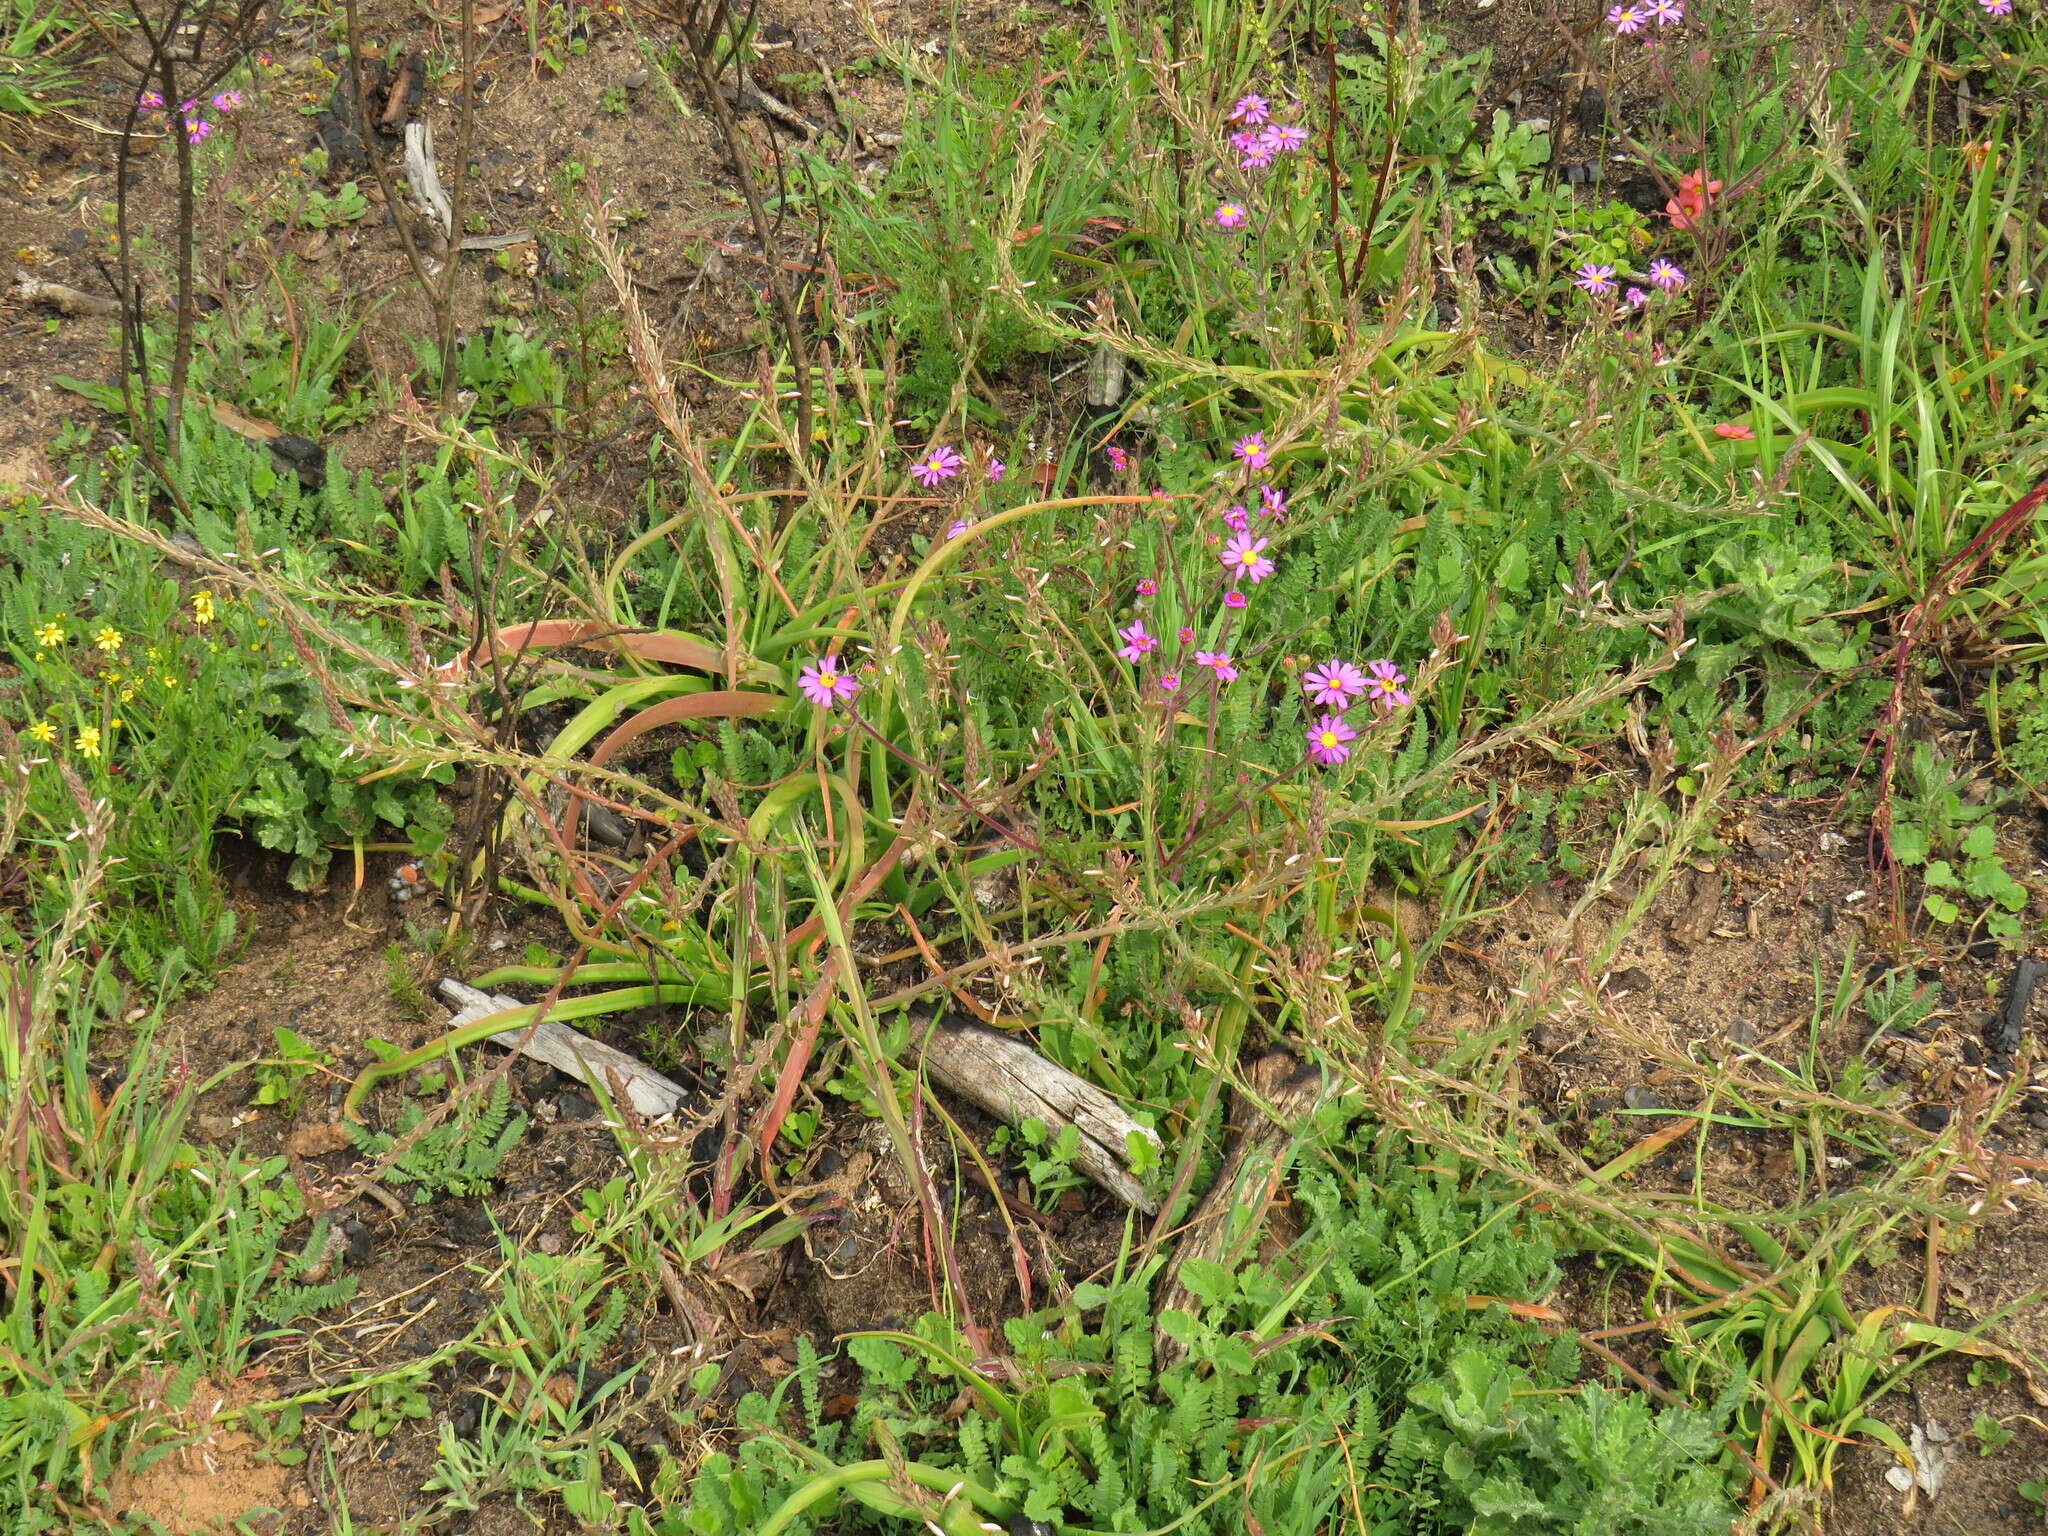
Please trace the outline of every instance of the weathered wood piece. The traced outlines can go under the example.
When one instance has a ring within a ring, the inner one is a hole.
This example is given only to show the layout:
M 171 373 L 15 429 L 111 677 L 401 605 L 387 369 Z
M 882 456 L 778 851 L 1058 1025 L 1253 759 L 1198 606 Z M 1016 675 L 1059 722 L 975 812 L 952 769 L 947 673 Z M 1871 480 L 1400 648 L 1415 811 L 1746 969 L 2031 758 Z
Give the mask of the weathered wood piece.
M 47 306 L 66 316 L 110 317 L 119 314 L 120 306 L 114 298 L 85 292 L 60 283 L 36 278 L 18 270 L 15 293 L 24 302 Z
M 686 1089 L 628 1055 L 561 1023 L 543 1020 L 527 1040 L 524 1026 L 490 1036 L 492 1042 L 528 1055 L 617 1097 L 623 1084 L 626 1099 L 637 1113 L 654 1120 L 676 1115 L 689 1096 Z M 438 983 L 441 994 L 458 1007 L 450 1026 L 458 1028 L 496 1012 L 527 1005 L 517 998 L 486 993 L 449 977 Z
M 451 202 L 439 177 L 431 125 L 424 120 L 406 125 L 403 136 L 403 168 L 417 207 L 438 228 L 443 244 L 453 237 L 454 216 Z
M 1080 1132 L 1074 1166 L 1123 1202 L 1149 1214 L 1158 1207 L 1129 1166 L 1128 1137 L 1134 1132 L 1158 1148 L 1157 1134 L 1137 1123 L 1113 1096 L 1050 1062 L 1019 1041 L 977 1024 L 912 1014 L 913 1043 L 922 1042 L 922 1064 L 934 1082 L 1011 1126 L 1036 1118 L 1056 1134 L 1070 1123 Z
M 1252 1097 L 1234 1089 L 1231 1096 L 1231 1119 L 1239 1131 L 1217 1177 L 1189 1219 L 1156 1298 L 1155 1316 L 1161 1318 L 1171 1309 L 1199 1316 L 1200 1305 L 1179 1277 L 1189 1260 L 1235 1263 L 1261 1236 L 1306 1122 L 1332 1089 L 1322 1072 L 1282 1050 L 1258 1058 L 1245 1072 Z M 1155 1358 L 1161 1370 L 1184 1357 L 1185 1347 L 1161 1328 L 1155 1328 Z

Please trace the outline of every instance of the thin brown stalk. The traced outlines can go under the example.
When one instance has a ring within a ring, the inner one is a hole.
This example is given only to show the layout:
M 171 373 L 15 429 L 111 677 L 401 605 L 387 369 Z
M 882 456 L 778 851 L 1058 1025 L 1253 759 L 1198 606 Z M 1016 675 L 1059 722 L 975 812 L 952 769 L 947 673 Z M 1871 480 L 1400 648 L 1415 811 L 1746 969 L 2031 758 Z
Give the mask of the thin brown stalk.
M 699 33 L 686 26 L 687 52 L 735 170 L 756 239 L 767 262 L 768 287 L 781 320 L 797 384 L 796 403 L 798 456 L 807 455 L 812 441 L 813 391 L 814 381 L 800 315 L 789 283 L 773 259 L 774 233 L 736 121 L 719 84 L 711 56 L 716 34 L 709 28 Z M 722 2 L 717 15 L 725 15 Z
M 437 304 L 441 366 L 440 409 L 445 416 L 454 410 L 457 385 L 455 342 L 455 313 L 462 244 L 467 218 L 468 170 L 474 135 L 475 59 L 475 0 L 461 0 L 461 14 L 463 86 L 459 106 L 457 144 L 449 193 L 451 227 L 446 233 L 445 263 Z

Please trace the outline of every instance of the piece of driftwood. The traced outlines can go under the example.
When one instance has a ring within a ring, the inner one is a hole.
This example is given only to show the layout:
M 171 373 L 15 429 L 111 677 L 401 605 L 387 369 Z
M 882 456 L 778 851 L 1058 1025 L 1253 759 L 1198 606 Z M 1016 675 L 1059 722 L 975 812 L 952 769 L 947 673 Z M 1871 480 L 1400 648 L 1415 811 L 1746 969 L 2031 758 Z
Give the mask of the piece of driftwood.
M 654 1120 L 675 1115 L 689 1096 L 685 1088 L 629 1056 L 562 1023 L 543 1020 L 528 1039 L 524 1026 L 490 1036 L 492 1042 L 528 1055 L 618 1097 L 622 1087 L 627 1100 L 638 1114 Z M 440 993 L 458 1008 L 450 1025 L 457 1028 L 505 1009 L 526 1006 L 520 999 L 486 993 L 451 978 L 439 982 Z
M 88 293 L 63 284 L 36 278 L 25 272 L 17 272 L 16 295 L 25 302 L 43 305 L 54 309 L 63 315 L 73 317 L 110 317 L 119 314 L 119 303 L 110 297 Z
M 1231 1095 L 1231 1117 L 1239 1132 L 1216 1178 L 1187 1223 L 1156 1298 L 1155 1317 L 1163 1318 L 1170 1309 L 1199 1316 L 1200 1306 L 1179 1276 L 1190 1259 L 1221 1263 L 1237 1262 L 1264 1231 L 1303 1126 L 1331 1089 L 1323 1073 L 1284 1051 L 1273 1051 L 1255 1061 L 1245 1072 L 1251 1095 L 1234 1090 Z M 1179 1360 L 1187 1351 L 1160 1327 L 1155 1330 L 1155 1358 L 1161 1370 Z
M 1159 1137 L 1136 1122 L 1113 1096 L 1048 1061 L 1018 1040 L 974 1023 L 912 1014 L 912 1044 L 922 1044 L 922 1064 L 934 1082 L 1011 1126 L 1035 1118 L 1055 1134 L 1071 1123 L 1080 1132 L 1074 1165 L 1103 1188 L 1137 1210 L 1153 1213 L 1158 1205 L 1129 1167 L 1128 1137 L 1134 1132 L 1158 1148 Z
M 451 202 L 439 177 L 431 125 L 423 120 L 406 124 L 403 135 L 403 168 L 418 207 L 439 229 L 444 244 L 453 234 L 454 216 Z

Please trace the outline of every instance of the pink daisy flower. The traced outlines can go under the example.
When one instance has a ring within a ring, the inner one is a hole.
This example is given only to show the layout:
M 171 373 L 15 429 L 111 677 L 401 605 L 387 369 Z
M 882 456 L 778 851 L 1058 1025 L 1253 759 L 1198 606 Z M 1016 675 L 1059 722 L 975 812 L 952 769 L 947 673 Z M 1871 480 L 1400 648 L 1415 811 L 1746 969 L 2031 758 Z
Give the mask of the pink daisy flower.
M 1276 572 L 1277 564 L 1263 553 L 1270 541 L 1263 538 L 1254 539 L 1249 532 L 1234 534 L 1224 547 L 1222 562 L 1233 574 L 1257 584 Z
M 1287 501 L 1283 491 L 1270 485 L 1260 485 L 1261 514 L 1277 518 L 1283 518 L 1287 510 Z
M 1261 433 L 1255 432 L 1246 435 L 1235 441 L 1232 449 L 1234 456 L 1254 471 L 1265 468 L 1272 458 Z
M 1324 766 L 1339 765 L 1347 759 L 1351 751 L 1347 743 L 1355 739 L 1358 733 L 1338 715 L 1326 714 L 1317 719 L 1305 734 L 1308 745 L 1308 756 L 1317 763 Z
M 1222 228 L 1232 230 L 1244 227 L 1248 221 L 1247 211 L 1240 205 L 1232 202 L 1223 202 L 1217 206 L 1212 216 L 1215 223 Z
M 832 708 L 838 703 L 851 698 L 858 692 L 859 684 L 843 670 L 836 658 L 827 655 L 801 669 L 798 683 L 799 689 L 810 702 L 821 708 Z
M 1273 146 L 1260 134 L 1246 132 L 1231 136 L 1231 146 L 1239 155 L 1239 168 L 1245 170 L 1264 170 L 1271 165 L 1275 152 Z
M 1190 626 L 1182 626 L 1177 630 L 1176 638 L 1181 645 L 1191 644 L 1195 637 L 1195 630 Z
M 1407 679 L 1390 660 L 1377 660 L 1368 664 L 1367 671 L 1370 675 L 1368 686 L 1373 704 L 1384 712 L 1391 713 L 1393 709 L 1409 705 L 1412 701 L 1410 696 L 1404 689 Z
M 1660 290 L 1667 292 L 1686 286 L 1688 279 L 1683 271 L 1667 259 L 1659 258 L 1652 261 L 1647 272 L 1647 280 Z
M 1333 659 L 1319 667 L 1311 669 L 1302 676 L 1302 685 L 1310 694 L 1312 704 L 1341 711 L 1367 692 L 1369 685 L 1365 673 L 1354 664 Z
M 1227 118 L 1230 122 L 1256 126 L 1266 123 L 1270 118 L 1270 105 L 1266 98 L 1256 93 L 1248 93 L 1238 98 Z
M 1117 650 L 1116 655 L 1135 663 L 1159 644 L 1158 639 L 1146 632 L 1141 619 L 1127 628 L 1116 631 L 1117 637 L 1126 643 Z
M 1308 142 L 1310 135 L 1306 128 L 1293 124 L 1283 124 L 1270 127 L 1264 130 L 1262 137 L 1265 143 L 1269 145 L 1275 155 L 1286 153 L 1299 149 Z
M 230 90 L 218 93 L 211 98 L 215 109 L 224 114 L 230 113 L 238 109 L 242 104 L 242 97 L 239 92 Z
M 1007 470 L 1007 466 L 998 458 L 991 457 L 985 470 L 985 475 L 987 482 L 993 484 L 1001 481 Z
M 1154 579 L 1140 579 L 1135 586 L 1136 594 L 1141 597 L 1147 597 L 1155 595 L 1157 591 L 1157 584 Z
M 1625 35 L 1634 33 L 1646 23 L 1648 16 L 1646 7 L 1632 3 L 1614 5 L 1605 18 L 1618 34 Z
M 209 121 L 202 119 L 193 120 L 189 119 L 184 123 L 188 144 L 199 145 L 212 135 L 213 127 Z
M 1225 593 L 1224 600 L 1225 606 L 1232 609 L 1242 609 L 1247 606 L 1248 599 L 1241 591 L 1231 590 Z
M 1680 0 L 1647 0 L 1646 12 L 1649 17 L 1656 20 L 1660 27 L 1682 23 L 1684 16 L 1684 7 Z
M 1249 519 L 1243 505 L 1233 505 L 1223 512 L 1222 519 L 1228 528 L 1236 532 L 1248 531 Z
M 1989 16 L 2002 19 L 2011 15 L 2014 7 L 2011 0 L 1978 0 L 1979 4 Z
M 922 486 L 929 489 L 958 474 L 965 461 L 949 444 L 933 450 L 931 454 L 910 466 L 910 473 Z
M 1614 292 L 1617 285 L 1613 282 L 1614 267 L 1595 263 L 1586 263 L 1577 269 L 1574 283 L 1591 295 L 1601 295 Z
M 1181 678 L 1179 672 L 1168 672 L 1160 675 L 1158 682 L 1162 691 L 1169 693 L 1176 692 L 1180 688 Z
M 137 96 L 137 106 L 144 110 L 158 110 L 163 108 L 165 104 L 165 99 L 160 93 L 153 91 L 146 91 Z
M 975 525 L 972 519 L 961 518 L 953 521 L 947 526 L 946 537 L 952 539 L 962 536 Z
M 1624 302 L 1630 310 L 1640 310 L 1647 302 L 1648 296 L 1643 289 L 1631 285 L 1625 291 L 1623 295 Z
M 1105 447 L 1104 452 L 1112 469 L 1119 472 L 1124 470 L 1128 467 L 1129 459 L 1128 453 L 1118 445 L 1110 444 Z
M 1197 651 L 1195 658 L 1197 664 L 1211 669 L 1220 685 L 1226 684 L 1236 679 L 1239 673 L 1232 663 L 1227 652 Z

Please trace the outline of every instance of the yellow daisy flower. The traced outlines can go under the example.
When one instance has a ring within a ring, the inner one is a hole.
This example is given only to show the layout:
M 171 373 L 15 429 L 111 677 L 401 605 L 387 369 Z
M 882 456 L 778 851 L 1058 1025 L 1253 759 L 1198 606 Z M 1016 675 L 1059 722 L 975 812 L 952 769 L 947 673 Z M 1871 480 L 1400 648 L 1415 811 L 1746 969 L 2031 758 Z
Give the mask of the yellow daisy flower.
M 111 655 L 121 649 L 124 640 L 119 632 L 110 626 L 104 626 L 93 637 L 93 644 L 104 653 Z
M 33 739 L 45 745 L 54 742 L 57 734 L 55 725 L 47 720 L 41 720 L 27 728 L 26 734 Z
M 63 644 L 66 638 L 65 631 L 57 623 L 49 622 L 37 627 L 33 633 L 37 644 L 44 647 L 53 648 Z
M 89 759 L 98 758 L 101 754 L 102 733 L 98 728 L 89 726 L 82 728 L 74 744 L 75 748 L 80 755 Z
M 217 617 L 214 597 L 210 591 L 202 589 L 194 593 L 192 600 L 193 612 L 195 622 L 201 625 L 211 624 Z

